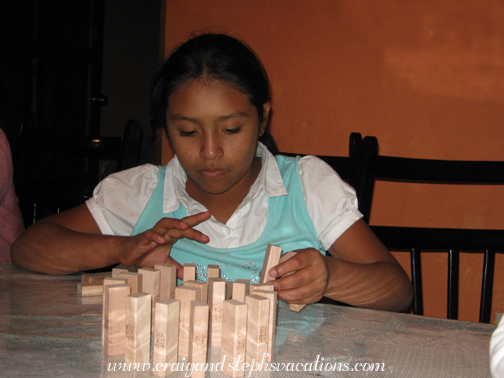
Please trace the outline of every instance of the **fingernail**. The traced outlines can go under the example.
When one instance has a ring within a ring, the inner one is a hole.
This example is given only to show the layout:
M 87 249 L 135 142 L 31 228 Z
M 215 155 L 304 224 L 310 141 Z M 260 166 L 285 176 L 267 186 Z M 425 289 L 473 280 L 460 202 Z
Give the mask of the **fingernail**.
M 270 269 L 269 274 L 270 276 L 275 277 L 277 276 L 277 270 L 275 268 L 271 268 L 273 269 Z

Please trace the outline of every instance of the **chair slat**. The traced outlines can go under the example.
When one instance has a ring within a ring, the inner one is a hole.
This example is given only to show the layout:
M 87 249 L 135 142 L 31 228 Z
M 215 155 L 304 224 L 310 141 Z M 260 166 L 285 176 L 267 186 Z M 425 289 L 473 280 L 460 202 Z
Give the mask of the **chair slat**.
M 451 249 L 448 253 L 448 288 L 447 311 L 447 319 L 458 319 L 458 307 L 459 285 L 459 251 Z
M 491 250 L 486 250 L 484 254 L 484 264 L 482 281 L 482 288 L 480 304 L 480 315 L 479 322 L 490 323 L 491 307 L 492 300 L 493 282 L 494 275 L 495 255 L 495 251 Z

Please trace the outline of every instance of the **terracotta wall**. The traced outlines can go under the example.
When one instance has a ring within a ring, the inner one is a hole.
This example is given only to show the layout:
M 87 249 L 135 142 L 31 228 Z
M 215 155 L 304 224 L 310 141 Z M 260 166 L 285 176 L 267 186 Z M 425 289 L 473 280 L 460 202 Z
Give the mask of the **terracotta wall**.
M 270 76 L 273 94 L 272 132 L 281 150 L 304 153 L 347 155 L 349 133 L 355 132 L 378 137 L 381 154 L 398 156 L 449 159 L 504 160 L 504 3 L 499 0 L 414 0 L 406 2 L 401 0 L 316 0 L 261 0 L 247 1 L 225 0 L 166 0 L 166 50 L 183 41 L 192 33 L 206 30 L 223 31 L 245 40 L 260 56 Z M 504 228 L 504 189 L 497 187 L 435 187 L 431 185 L 379 184 L 376 189 L 370 224 L 488 228 Z M 480 282 L 482 258 L 464 255 L 461 259 L 460 319 L 477 320 Z M 434 255 L 424 259 L 424 276 L 434 275 L 424 286 L 426 315 L 443 317 L 445 313 L 446 272 L 444 256 Z M 504 312 L 503 258 L 497 258 L 494 312 Z M 406 257 L 398 256 L 406 267 L 409 263 Z M 164 162 L 170 157 L 166 152 Z

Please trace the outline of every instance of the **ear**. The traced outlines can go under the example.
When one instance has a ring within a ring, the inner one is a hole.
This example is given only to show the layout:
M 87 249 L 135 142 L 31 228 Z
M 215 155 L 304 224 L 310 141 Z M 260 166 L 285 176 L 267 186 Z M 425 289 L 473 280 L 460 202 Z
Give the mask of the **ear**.
M 272 103 L 268 102 L 263 105 L 263 120 L 259 128 L 259 137 L 260 137 L 264 134 L 266 127 L 267 123 L 268 123 L 271 106 L 271 104 Z

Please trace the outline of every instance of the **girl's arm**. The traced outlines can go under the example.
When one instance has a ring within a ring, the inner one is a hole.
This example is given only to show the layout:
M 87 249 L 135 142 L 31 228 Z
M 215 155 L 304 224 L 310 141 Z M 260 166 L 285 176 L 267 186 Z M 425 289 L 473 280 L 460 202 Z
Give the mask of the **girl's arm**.
M 275 289 L 279 291 L 279 297 L 291 303 L 309 303 L 317 301 L 324 296 L 355 306 L 377 309 L 399 311 L 407 309 L 412 301 L 412 285 L 406 273 L 386 248 L 372 232 L 363 220 L 358 220 L 336 240 L 329 250 L 332 256 L 322 256 L 316 249 L 307 249 L 299 251 L 297 255 L 274 268 L 269 273 L 274 277 L 279 277 L 294 270 L 294 274 L 274 281 Z
M 20 268 L 50 274 L 65 274 L 105 267 L 116 264 L 135 265 L 139 266 L 152 267 L 157 263 L 175 263 L 169 257 L 172 245 L 182 237 L 191 239 L 204 243 L 208 242 L 208 237 L 192 227 L 209 218 L 210 214 L 206 212 L 187 217 L 181 220 L 168 218 L 161 219 L 153 228 L 135 236 L 119 236 L 103 235 L 85 204 L 49 217 L 36 223 L 27 229 L 16 241 L 11 248 L 11 257 L 14 264 Z

